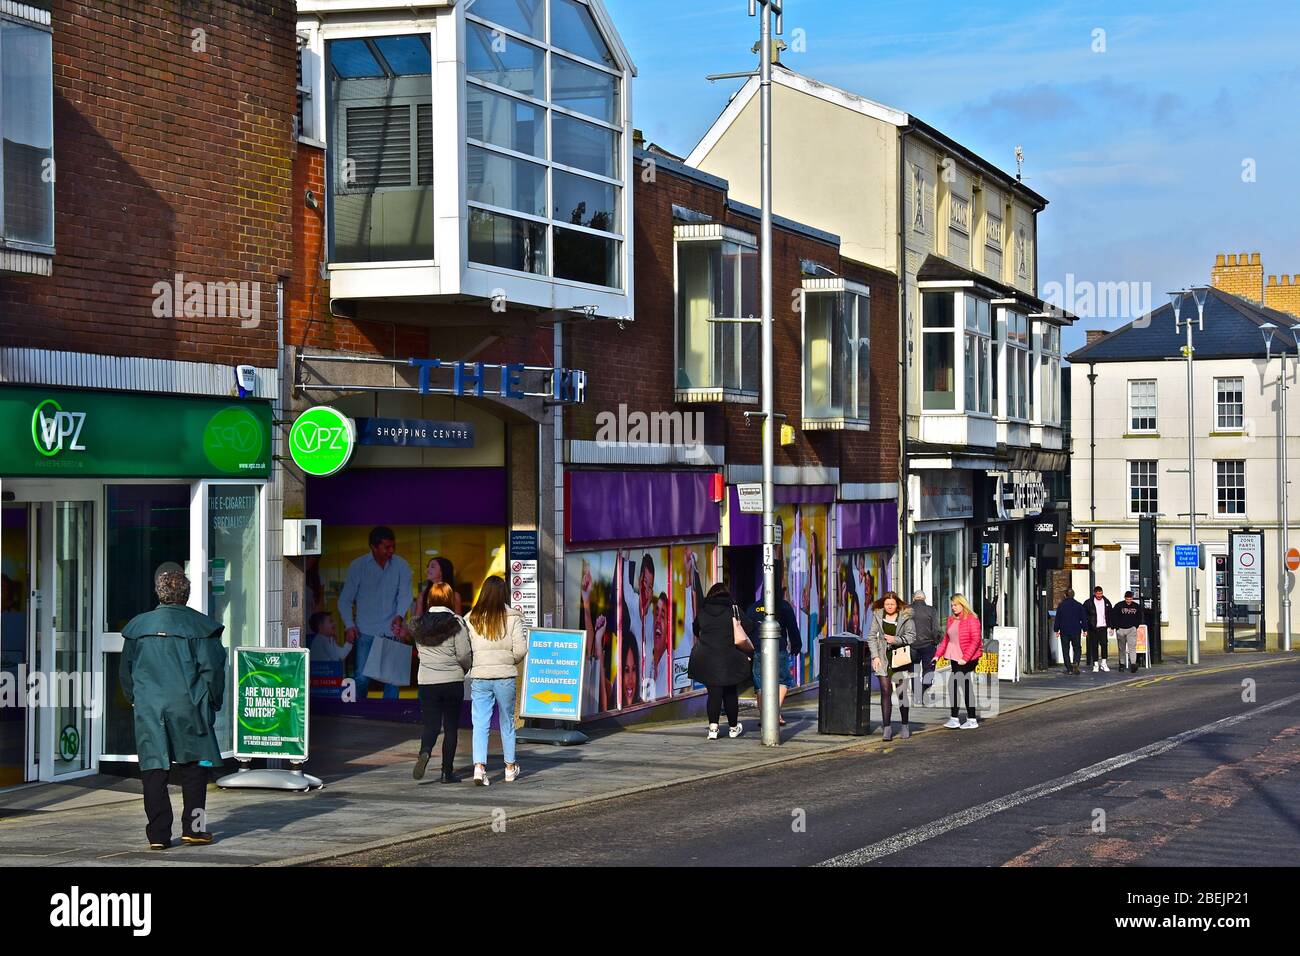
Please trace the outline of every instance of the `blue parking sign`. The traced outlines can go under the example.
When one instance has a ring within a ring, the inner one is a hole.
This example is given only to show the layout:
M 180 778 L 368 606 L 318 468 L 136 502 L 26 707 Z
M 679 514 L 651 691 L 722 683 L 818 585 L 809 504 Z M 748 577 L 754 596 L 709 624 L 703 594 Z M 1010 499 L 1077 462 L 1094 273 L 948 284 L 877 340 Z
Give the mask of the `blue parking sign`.
M 586 631 L 539 627 L 530 629 L 523 679 L 523 695 L 520 708 L 520 716 L 578 722 L 581 717 Z
M 1200 568 L 1200 555 L 1201 545 L 1175 545 L 1175 567 L 1184 568 Z

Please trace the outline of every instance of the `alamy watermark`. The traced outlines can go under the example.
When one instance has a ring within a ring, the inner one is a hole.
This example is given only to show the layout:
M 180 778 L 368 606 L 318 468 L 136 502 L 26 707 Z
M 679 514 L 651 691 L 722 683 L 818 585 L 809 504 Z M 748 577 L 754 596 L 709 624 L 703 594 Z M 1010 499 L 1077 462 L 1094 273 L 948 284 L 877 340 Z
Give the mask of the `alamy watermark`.
M 681 448 L 685 458 L 696 458 L 705 455 L 703 412 L 661 411 L 654 412 L 630 411 L 627 403 L 620 403 L 617 412 L 605 409 L 596 415 L 596 443 L 599 447 L 628 446 L 638 447 L 665 446 Z
M 24 662 L 13 671 L 0 671 L 0 709 L 58 709 L 79 706 L 92 718 L 98 718 L 104 713 L 104 673 L 72 672 L 28 670 Z
M 1043 300 L 1050 306 L 1085 319 L 1124 319 L 1149 316 L 1155 303 L 1152 283 L 1135 281 L 1099 282 L 1077 279 L 1073 273 L 1067 273 L 1064 282 L 1048 281 L 1040 289 Z
M 241 328 L 254 328 L 260 324 L 261 283 L 242 281 L 213 282 L 187 281 L 183 273 L 176 273 L 172 281 L 155 282 L 151 291 L 155 297 L 152 306 L 152 315 L 161 318 L 240 318 Z

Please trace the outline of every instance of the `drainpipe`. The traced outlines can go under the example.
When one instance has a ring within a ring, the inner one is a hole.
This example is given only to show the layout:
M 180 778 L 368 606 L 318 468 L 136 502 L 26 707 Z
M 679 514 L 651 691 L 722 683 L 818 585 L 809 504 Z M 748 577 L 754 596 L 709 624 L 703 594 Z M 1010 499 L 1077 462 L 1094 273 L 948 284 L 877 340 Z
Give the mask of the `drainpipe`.
M 1093 526 L 1090 530 L 1089 565 L 1089 593 L 1091 594 L 1096 582 L 1095 570 L 1095 553 L 1091 545 L 1095 537 L 1096 508 L 1095 487 L 1095 451 L 1096 447 L 1095 434 L 1095 385 L 1096 379 L 1095 364 L 1090 363 L 1088 377 L 1090 389 L 1090 447 L 1089 451 L 1090 463 L 1090 522 Z
M 910 342 L 907 303 L 905 233 L 904 227 L 905 141 L 912 129 L 904 127 L 898 139 L 897 212 L 897 250 L 899 345 L 899 389 L 900 431 L 898 475 L 899 479 L 899 576 L 902 586 L 896 589 L 908 599 L 915 589 L 912 582 L 911 549 L 908 531 L 909 497 L 908 438 L 908 352 Z

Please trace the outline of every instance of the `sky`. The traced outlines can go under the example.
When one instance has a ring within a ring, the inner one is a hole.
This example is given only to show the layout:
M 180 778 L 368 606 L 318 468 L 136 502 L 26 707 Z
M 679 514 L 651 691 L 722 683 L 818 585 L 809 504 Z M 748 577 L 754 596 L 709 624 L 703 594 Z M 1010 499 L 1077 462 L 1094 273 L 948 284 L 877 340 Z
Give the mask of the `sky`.
M 1135 302 L 1165 303 L 1167 290 L 1207 283 L 1216 253 L 1260 252 L 1265 274 L 1300 274 L 1300 1 L 1182 0 L 1178 2 L 990 3 L 859 0 L 786 0 L 785 40 L 800 39 L 804 50 L 782 54 L 789 68 L 916 115 L 1008 172 L 1015 172 L 1014 147 L 1024 148 L 1024 181 L 1050 201 L 1039 219 L 1039 294 L 1051 283 L 1125 283 Z M 706 74 L 752 70 L 759 21 L 747 17 L 747 0 L 605 0 L 638 71 L 633 100 L 634 123 L 652 141 L 683 156 L 697 143 L 742 81 L 707 82 Z M 1115 329 L 1133 316 L 1106 309 L 1067 330 L 1065 351 L 1082 346 L 1087 328 Z

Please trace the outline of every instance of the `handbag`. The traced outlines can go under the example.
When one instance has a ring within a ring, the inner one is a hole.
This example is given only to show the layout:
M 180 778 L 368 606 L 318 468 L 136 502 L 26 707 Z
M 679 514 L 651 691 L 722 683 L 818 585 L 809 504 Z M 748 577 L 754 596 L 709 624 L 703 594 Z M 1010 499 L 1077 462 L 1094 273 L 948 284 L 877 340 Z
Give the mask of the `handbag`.
M 750 639 L 741 622 L 740 612 L 737 606 L 733 605 L 732 609 L 733 613 L 732 621 L 733 629 L 733 641 L 737 649 L 752 661 L 752 657 L 756 650 L 746 650 L 741 642 L 742 640 L 749 643 L 751 647 L 755 647 Z
M 890 656 L 890 670 L 897 670 L 910 669 L 914 662 L 912 647 L 905 644 L 892 649 Z
M 363 675 L 372 680 L 399 687 L 407 686 L 410 680 L 410 669 L 411 649 L 405 644 L 396 640 L 376 635 L 363 669 Z

